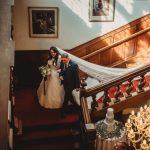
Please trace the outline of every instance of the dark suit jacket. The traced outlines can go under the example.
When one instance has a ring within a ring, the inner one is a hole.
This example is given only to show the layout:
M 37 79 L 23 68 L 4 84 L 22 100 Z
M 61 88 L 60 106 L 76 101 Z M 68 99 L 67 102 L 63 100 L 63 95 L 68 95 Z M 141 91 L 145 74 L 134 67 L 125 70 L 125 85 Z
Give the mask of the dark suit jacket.
M 62 61 L 60 67 L 61 71 L 59 75 L 59 76 L 63 76 L 64 80 L 62 81 L 62 85 L 63 84 L 65 89 L 69 89 L 68 88 L 71 90 L 75 89 L 80 87 L 80 81 L 79 74 L 79 70 L 78 66 L 74 61 L 70 60 L 68 64 L 68 65 L 67 69 L 64 64 L 63 65 Z

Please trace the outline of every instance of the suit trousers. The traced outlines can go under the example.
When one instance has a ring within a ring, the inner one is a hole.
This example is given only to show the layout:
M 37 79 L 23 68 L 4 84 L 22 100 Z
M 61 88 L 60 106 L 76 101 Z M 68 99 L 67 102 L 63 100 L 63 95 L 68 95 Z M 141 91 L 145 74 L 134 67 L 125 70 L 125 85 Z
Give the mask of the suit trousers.
M 76 106 L 77 104 L 74 100 L 72 93 L 73 89 L 67 89 L 69 88 L 65 89 L 65 94 L 64 99 L 63 108 L 66 108 L 68 105 L 69 101 L 74 105 Z

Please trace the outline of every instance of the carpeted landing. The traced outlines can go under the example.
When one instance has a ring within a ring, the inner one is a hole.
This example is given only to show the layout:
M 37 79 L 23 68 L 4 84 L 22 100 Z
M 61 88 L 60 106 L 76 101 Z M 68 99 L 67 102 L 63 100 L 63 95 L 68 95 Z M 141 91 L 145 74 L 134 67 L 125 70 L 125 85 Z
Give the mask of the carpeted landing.
M 81 150 L 82 148 L 80 130 L 80 111 L 76 108 L 72 106 L 68 107 L 67 113 L 65 117 L 62 117 L 59 109 L 46 109 L 40 106 L 36 95 L 36 88 L 22 88 L 24 89 L 20 89 L 15 92 L 15 103 L 14 112 L 16 117 L 22 121 L 22 134 L 20 135 L 15 135 L 14 140 L 14 150 L 75 150 Z

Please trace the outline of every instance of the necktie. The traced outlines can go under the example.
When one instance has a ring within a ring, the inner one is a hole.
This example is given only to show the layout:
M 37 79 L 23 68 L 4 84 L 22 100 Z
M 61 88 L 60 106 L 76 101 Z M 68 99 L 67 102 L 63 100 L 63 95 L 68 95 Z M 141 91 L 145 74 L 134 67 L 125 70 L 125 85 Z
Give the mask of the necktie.
M 66 70 L 67 66 L 68 65 L 64 64 L 64 72 Z

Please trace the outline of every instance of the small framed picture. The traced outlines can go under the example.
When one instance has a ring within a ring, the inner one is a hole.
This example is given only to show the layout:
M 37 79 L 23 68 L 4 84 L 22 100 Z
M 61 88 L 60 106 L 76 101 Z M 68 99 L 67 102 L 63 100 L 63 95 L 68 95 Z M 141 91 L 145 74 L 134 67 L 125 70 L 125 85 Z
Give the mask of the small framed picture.
M 97 21 L 101 22 L 114 21 L 114 16 L 115 4 L 115 0 L 90 0 L 89 5 L 89 18 L 91 22 L 99 22 Z
M 56 7 L 28 7 L 29 21 L 29 31 L 30 37 L 47 38 L 57 38 L 58 36 L 58 8 Z

